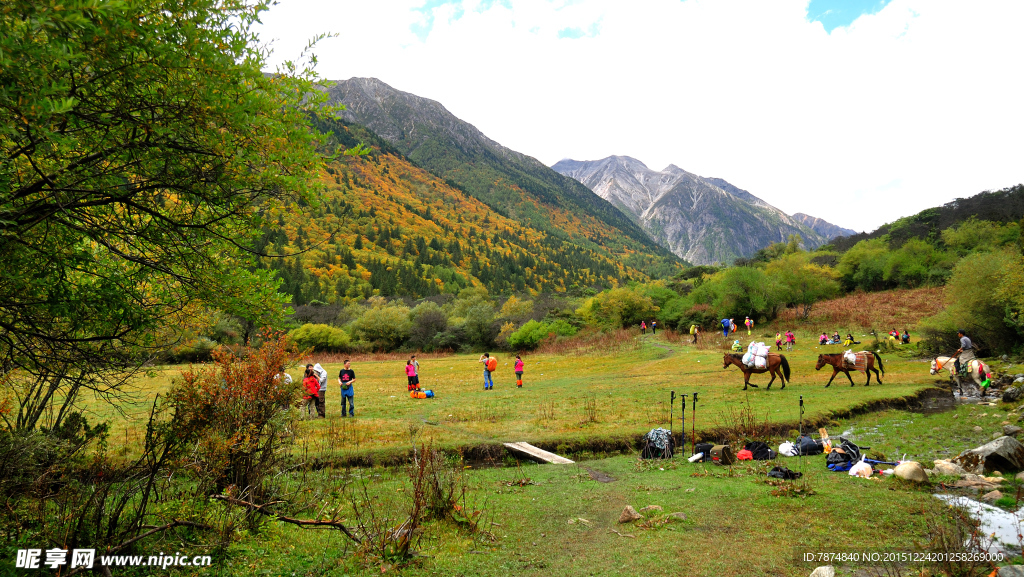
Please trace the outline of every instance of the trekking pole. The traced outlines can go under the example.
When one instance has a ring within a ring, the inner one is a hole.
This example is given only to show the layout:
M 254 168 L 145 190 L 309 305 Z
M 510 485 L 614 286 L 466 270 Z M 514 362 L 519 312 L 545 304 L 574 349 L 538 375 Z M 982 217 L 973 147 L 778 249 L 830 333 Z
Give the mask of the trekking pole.
M 669 428 L 670 438 L 674 444 L 674 435 L 672 431 L 674 419 L 674 409 L 675 391 L 673 390 L 670 397 L 670 415 Z
M 685 405 L 686 395 L 685 393 L 681 395 L 681 442 L 680 444 L 681 450 L 685 450 Z
M 691 425 L 692 429 L 691 440 L 692 447 L 692 451 L 691 455 L 696 454 L 695 447 L 695 415 L 696 407 L 698 399 L 698 392 L 693 392 L 692 412 Z
M 804 436 L 803 435 L 802 430 L 802 422 L 804 411 L 804 406 L 803 397 L 804 396 L 800 395 L 799 400 L 799 427 L 800 437 Z M 800 468 L 801 477 L 803 473 L 802 466 L 802 461 L 803 453 L 802 449 L 798 449 L 799 460 Z M 799 438 L 798 439 L 798 443 L 800 443 Z

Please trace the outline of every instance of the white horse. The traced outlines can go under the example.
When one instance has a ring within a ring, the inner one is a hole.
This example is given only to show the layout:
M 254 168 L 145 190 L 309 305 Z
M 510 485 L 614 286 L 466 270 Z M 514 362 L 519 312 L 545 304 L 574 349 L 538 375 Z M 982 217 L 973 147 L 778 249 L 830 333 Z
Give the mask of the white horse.
M 977 359 L 973 359 L 967 363 L 968 374 L 973 378 L 974 383 L 984 397 L 991 375 L 991 368 L 985 363 Z M 955 357 L 937 357 L 931 362 L 930 374 L 935 375 L 944 370 L 948 370 L 952 378 L 954 379 L 961 394 L 963 394 L 962 386 L 958 375 L 955 371 Z

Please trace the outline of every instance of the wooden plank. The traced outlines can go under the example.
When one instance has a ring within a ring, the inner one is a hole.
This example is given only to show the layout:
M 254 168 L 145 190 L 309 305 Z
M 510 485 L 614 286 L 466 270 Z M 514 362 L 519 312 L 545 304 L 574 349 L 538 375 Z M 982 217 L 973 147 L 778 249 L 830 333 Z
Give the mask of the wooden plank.
M 553 453 L 541 449 L 525 442 L 515 442 L 513 443 L 502 443 L 508 450 L 539 462 L 555 464 L 572 464 L 575 462 Z

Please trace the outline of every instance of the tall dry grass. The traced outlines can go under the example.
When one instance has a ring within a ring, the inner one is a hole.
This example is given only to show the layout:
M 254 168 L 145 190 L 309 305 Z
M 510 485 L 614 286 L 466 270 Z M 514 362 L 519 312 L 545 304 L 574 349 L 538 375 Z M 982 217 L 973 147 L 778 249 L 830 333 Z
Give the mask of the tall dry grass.
M 839 298 L 820 302 L 814 305 L 807 320 L 801 319 L 797 308 L 787 309 L 780 314 L 776 322 L 783 325 L 791 324 L 798 325 L 803 323 L 824 324 L 831 327 L 860 327 L 865 329 L 882 328 L 914 329 L 922 319 L 938 313 L 946 306 L 942 286 L 916 289 L 898 289 L 889 291 L 870 293 L 858 292 Z
M 563 338 L 549 338 L 542 343 L 537 352 L 544 354 L 579 356 L 601 353 L 618 352 L 630 352 L 639 351 L 642 347 L 642 342 L 636 330 L 621 329 L 606 332 L 593 329 L 585 329 L 573 337 Z

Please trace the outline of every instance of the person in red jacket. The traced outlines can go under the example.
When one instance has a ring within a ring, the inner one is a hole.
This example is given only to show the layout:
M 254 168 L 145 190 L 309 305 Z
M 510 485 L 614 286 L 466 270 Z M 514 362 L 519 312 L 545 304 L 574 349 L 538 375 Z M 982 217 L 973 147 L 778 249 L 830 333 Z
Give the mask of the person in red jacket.
M 305 413 L 311 418 L 316 418 L 318 413 L 317 408 L 319 400 L 319 391 L 320 383 L 318 377 L 312 369 L 306 369 L 302 383 L 305 391 L 303 398 L 305 401 Z

